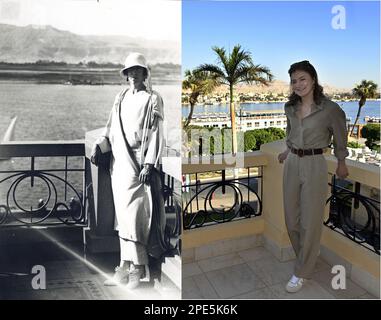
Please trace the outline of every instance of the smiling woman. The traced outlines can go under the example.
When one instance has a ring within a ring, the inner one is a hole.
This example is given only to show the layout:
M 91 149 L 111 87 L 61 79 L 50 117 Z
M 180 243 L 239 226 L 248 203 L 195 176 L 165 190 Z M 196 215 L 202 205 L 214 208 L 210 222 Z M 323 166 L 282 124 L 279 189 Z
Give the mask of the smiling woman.
M 285 162 L 283 182 L 283 194 L 286 225 L 292 245 L 297 257 L 293 276 L 286 286 L 286 290 L 291 293 L 299 291 L 302 287 L 306 279 L 311 277 L 316 263 L 320 248 L 320 238 L 322 233 L 324 209 L 327 193 L 327 164 L 323 154 L 325 150 L 331 143 L 333 136 L 335 156 L 338 160 L 336 173 L 338 177 L 343 179 L 348 176 L 348 170 L 345 163 L 345 159 L 348 154 L 347 143 L 346 117 L 344 111 L 335 103 L 327 99 L 323 93 L 323 89 L 319 84 L 316 70 L 307 60 L 291 64 L 289 71 L 292 92 L 285 106 L 285 111 L 287 118 L 287 136 L 286 141 L 287 149 L 278 156 L 279 162 Z

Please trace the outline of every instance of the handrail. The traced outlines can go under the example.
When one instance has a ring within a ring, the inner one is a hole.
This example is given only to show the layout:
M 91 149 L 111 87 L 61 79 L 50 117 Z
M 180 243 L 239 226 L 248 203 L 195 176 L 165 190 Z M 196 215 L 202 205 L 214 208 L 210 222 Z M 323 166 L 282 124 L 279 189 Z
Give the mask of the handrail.
M 64 141 L 60 140 L 58 141 L 13 141 L 10 143 L 6 143 L 0 144 L 0 158 L 25 157 L 36 157 L 69 156 L 85 156 L 85 145 L 84 140 L 80 140 Z

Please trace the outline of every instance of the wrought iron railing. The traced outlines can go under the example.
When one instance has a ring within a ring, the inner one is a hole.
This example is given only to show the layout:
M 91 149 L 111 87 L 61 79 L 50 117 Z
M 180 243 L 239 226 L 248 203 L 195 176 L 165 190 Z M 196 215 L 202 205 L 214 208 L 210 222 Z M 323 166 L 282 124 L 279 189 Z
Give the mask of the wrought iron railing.
M 223 170 L 212 172 L 208 172 L 209 177 L 201 177 L 207 173 L 197 173 L 193 174 L 190 182 L 185 181 L 182 186 L 183 206 L 183 229 L 189 229 L 196 228 L 214 224 L 218 224 L 228 222 L 234 220 L 248 218 L 261 215 L 262 211 L 262 166 L 240 169 L 231 169 L 232 173 L 230 179 L 226 174 L 227 170 Z M 242 171 L 246 172 L 243 175 Z
M 180 239 L 181 231 L 181 196 L 178 191 L 181 189 L 180 182 L 170 175 L 162 172 L 162 181 L 164 201 L 166 216 L 166 220 L 165 240 L 167 249 L 173 253 L 180 255 L 181 249 Z
M 59 224 L 74 225 L 87 225 L 86 208 L 87 191 L 88 187 L 85 176 L 85 150 L 83 142 L 35 142 L 33 143 L 17 143 L 0 145 L 0 152 L 1 158 L 9 158 L 9 160 L 1 161 L 0 168 L 0 227 L 42 225 L 47 226 Z M 55 168 L 63 159 L 65 168 Z M 73 168 L 69 168 L 69 159 L 72 159 Z M 28 169 L 14 169 L 17 165 Z M 42 168 L 36 168 L 40 166 L 49 166 Z
M 327 201 L 330 206 L 329 218 L 324 224 L 328 227 L 344 235 L 353 241 L 379 254 L 380 254 L 380 201 L 361 194 L 361 189 L 362 185 L 358 182 L 351 183 L 347 181 L 340 185 L 333 174 L 331 186 L 331 195 Z

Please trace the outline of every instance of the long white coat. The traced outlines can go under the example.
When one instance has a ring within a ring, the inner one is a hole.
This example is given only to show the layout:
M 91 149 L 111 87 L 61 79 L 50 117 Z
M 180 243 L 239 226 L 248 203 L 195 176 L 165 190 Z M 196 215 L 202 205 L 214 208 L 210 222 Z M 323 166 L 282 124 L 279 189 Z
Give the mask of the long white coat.
M 116 98 L 105 129 L 102 140 L 98 143 L 102 152 L 112 151 L 112 157 L 110 169 L 116 217 L 115 222 L 115 227 L 119 232 L 120 237 L 147 245 L 149 240 L 151 228 L 156 228 L 161 239 L 163 238 L 165 223 L 165 219 L 161 189 L 153 192 L 152 188 L 157 184 L 158 174 L 155 169 L 151 183 L 140 183 L 139 174 L 143 164 L 153 164 L 155 168 L 159 168 L 163 142 L 162 124 L 163 120 L 163 102 L 159 94 L 155 92 L 140 91 L 134 94 L 129 90 L 123 90 Z M 154 220 L 155 225 L 151 227 L 154 208 L 158 211 L 157 216 Z

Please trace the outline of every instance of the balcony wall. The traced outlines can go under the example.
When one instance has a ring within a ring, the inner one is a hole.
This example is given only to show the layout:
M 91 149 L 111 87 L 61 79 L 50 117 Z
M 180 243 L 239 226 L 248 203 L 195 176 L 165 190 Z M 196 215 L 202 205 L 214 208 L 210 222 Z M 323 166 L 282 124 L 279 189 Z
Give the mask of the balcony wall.
M 262 182 L 263 194 L 263 211 L 262 216 L 191 230 L 184 230 L 182 239 L 183 247 L 183 262 L 195 261 L 213 256 L 221 255 L 251 247 L 263 245 L 282 261 L 292 260 L 295 256 L 290 243 L 285 224 L 284 217 L 282 188 L 283 166 L 277 159 L 278 154 L 284 150 L 285 146 L 283 140 L 271 143 L 262 145 L 260 151 L 238 155 L 238 157 L 244 157 L 244 167 L 253 166 L 263 166 L 263 178 Z M 379 296 L 380 270 L 380 256 L 374 252 L 361 246 L 342 235 L 324 226 L 321 244 L 321 257 L 331 264 L 343 264 L 346 268 L 347 276 L 365 288 L 374 295 Z M 380 172 L 378 167 L 348 160 L 347 162 L 350 174 L 348 179 L 379 189 Z M 183 164 L 183 173 L 191 173 L 226 169 L 226 166 L 213 164 L 215 159 L 211 158 L 211 164 Z M 326 154 L 328 165 L 327 188 L 330 192 L 329 182 L 336 168 L 336 160 L 333 156 Z M 325 214 L 328 218 L 329 207 L 327 204 Z
M 219 255 L 231 252 L 235 248 L 243 249 L 252 246 L 262 244 L 262 235 L 264 231 L 264 219 L 261 217 L 256 217 L 251 219 L 247 219 L 229 222 L 191 230 L 184 230 L 182 234 L 182 244 L 183 252 L 182 256 L 183 262 L 188 262 L 205 258 L 210 256 Z M 249 153 L 241 153 L 236 156 L 226 155 L 223 159 L 221 156 L 207 157 L 200 159 L 194 159 L 188 163 L 188 159 L 183 159 L 182 174 L 188 174 L 215 171 L 231 168 L 235 168 L 236 163 L 239 168 L 262 167 L 267 166 L 267 158 L 260 152 L 251 152 Z

